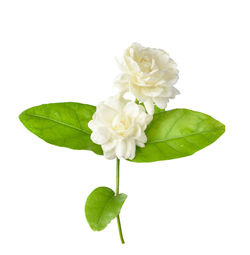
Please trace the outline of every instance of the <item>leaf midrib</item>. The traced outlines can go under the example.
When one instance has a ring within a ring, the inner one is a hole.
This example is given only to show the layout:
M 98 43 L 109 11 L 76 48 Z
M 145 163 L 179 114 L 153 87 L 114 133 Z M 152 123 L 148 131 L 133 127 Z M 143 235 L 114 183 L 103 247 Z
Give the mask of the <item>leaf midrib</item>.
M 84 130 L 71 125 L 64 122 L 59 121 L 54 119 L 51 119 L 47 117 L 34 114 L 27 113 L 23 113 L 28 116 L 35 117 L 48 120 L 54 122 L 56 122 L 58 124 L 69 127 L 76 130 L 88 135 L 90 135 L 90 133 L 88 133 Z M 80 124 L 80 121 L 79 122 Z
M 107 202 L 104 207 L 103 207 L 99 217 L 98 218 L 97 226 L 99 226 L 99 225 L 101 221 L 101 219 L 105 210 L 110 202 L 115 196 L 115 194 L 113 194 L 113 195 L 109 200 L 108 198 Z
M 223 128 L 223 126 L 218 128 L 205 131 L 198 132 L 183 136 L 182 136 L 171 138 L 167 139 L 169 138 L 159 140 L 155 140 L 150 142 L 149 141 L 145 144 L 152 144 L 160 142 L 166 142 L 177 139 L 184 138 L 195 135 L 200 134 L 206 133 L 213 132 L 217 131 Z

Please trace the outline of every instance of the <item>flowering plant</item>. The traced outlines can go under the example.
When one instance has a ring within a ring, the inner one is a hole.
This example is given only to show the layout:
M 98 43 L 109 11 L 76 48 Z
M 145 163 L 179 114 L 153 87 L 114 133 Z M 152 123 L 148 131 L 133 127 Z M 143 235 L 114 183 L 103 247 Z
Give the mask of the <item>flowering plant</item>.
M 100 187 L 96 189 L 88 196 L 85 207 L 86 218 L 91 228 L 96 231 L 102 230 L 116 217 L 121 241 L 124 244 L 119 214 L 127 195 L 119 192 L 119 175 L 121 158 L 134 162 L 152 162 L 179 158 L 191 155 L 217 140 L 225 132 L 225 126 L 210 116 L 203 113 L 186 109 L 177 109 L 166 111 L 168 101 L 180 93 L 174 86 L 178 79 L 178 72 L 176 64 L 164 50 L 144 47 L 137 43 L 133 43 L 124 53 L 122 61 L 118 63 L 122 72 L 116 79 L 114 84 L 119 90 L 118 94 L 107 99 L 100 103 L 96 107 L 91 105 L 71 102 L 46 104 L 30 108 L 21 113 L 19 117 L 26 128 L 45 141 L 54 145 L 80 150 L 89 150 L 108 159 L 116 159 L 116 191 L 106 187 Z M 129 92 L 135 97 L 134 101 L 128 100 L 123 96 Z

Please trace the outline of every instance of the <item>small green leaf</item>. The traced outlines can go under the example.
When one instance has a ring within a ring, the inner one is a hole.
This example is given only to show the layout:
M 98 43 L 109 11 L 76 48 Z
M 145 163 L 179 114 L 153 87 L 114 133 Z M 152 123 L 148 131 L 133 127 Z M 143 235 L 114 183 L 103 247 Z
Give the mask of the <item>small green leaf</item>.
M 111 189 L 106 187 L 97 187 L 88 197 L 85 206 L 85 212 L 86 218 L 91 228 L 95 231 L 100 231 L 104 229 L 111 221 L 113 219 L 119 215 L 121 208 L 127 197 L 127 195 L 122 193 L 115 196 L 115 192 Z
M 92 142 L 90 138 L 91 131 L 88 127 L 88 123 L 92 118 L 92 116 L 96 110 L 95 106 L 79 103 L 67 102 L 65 103 L 59 103 L 45 104 L 27 109 L 19 116 L 20 120 L 24 125 L 27 129 L 45 141 L 51 144 L 68 148 L 82 150 L 90 150 L 102 156 L 103 152 L 100 146 Z
M 147 142 L 144 148 L 137 147 L 136 152 L 136 156 L 131 162 L 150 162 L 173 159 L 191 155 L 217 140 L 225 131 L 225 126 L 221 123 L 210 116 L 202 113 L 186 109 L 173 109 L 175 110 L 165 111 L 155 113 L 152 121 L 147 128 L 145 132 L 147 138 Z
M 160 113 L 161 112 L 165 112 L 165 109 L 160 109 L 159 107 L 155 106 L 154 107 L 154 114 Z

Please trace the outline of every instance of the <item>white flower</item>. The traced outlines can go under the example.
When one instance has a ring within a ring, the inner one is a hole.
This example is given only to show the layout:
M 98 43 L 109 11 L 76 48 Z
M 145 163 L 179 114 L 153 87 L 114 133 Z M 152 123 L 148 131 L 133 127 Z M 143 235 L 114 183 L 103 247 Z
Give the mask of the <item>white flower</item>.
M 129 48 L 125 50 L 122 63 L 118 64 L 123 73 L 116 79 L 115 84 L 119 89 L 122 94 L 129 91 L 140 101 L 143 102 L 149 115 L 154 113 L 154 104 L 160 108 L 165 109 L 170 98 L 174 98 L 180 92 L 172 86 L 178 81 L 178 71 L 175 63 L 166 52 L 160 49 L 146 48 L 137 43 L 133 43 Z
M 108 159 L 112 159 L 116 157 L 120 158 L 131 159 L 135 157 L 136 146 L 143 147 L 147 140 L 147 138 L 144 132 L 147 126 L 152 119 L 152 116 L 146 113 L 143 106 L 139 105 L 120 96 L 109 97 L 106 101 L 100 103 L 97 107 L 96 111 L 93 116 L 93 119 L 87 124 L 92 131 L 91 138 L 94 143 L 101 145 L 105 156 Z

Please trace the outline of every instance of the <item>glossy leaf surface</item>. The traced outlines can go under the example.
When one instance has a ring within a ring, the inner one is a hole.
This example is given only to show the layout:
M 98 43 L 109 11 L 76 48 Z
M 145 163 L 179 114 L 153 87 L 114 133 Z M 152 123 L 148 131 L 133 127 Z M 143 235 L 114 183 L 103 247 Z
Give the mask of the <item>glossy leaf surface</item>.
M 88 196 L 85 207 L 85 212 L 86 218 L 91 228 L 96 231 L 100 231 L 104 229 L 111 221 L 113 219 L 117 217 L 120 212 L 121 208 L 127 197 L 127 195 L 120 193 L 122 194 L 115 195 L 115 193 L 112 189 L 105 187 L 100 187 L 98 188 L 97 188 Z
M 131 162 L 150 162 L 173 159 L 191 155 L 196 152 L 209 145 L 219 138 L 225 132 L 225 126 L 221 123 L 210 116 L 203 113 L 185 109 L 175 109 L 168 111 L 155 113 L 152 121 L 147 128 L 145 132 L 147 137 L 147 142 L 144 148 L 137 147 L 136 152 L 136 156 Z
M 91 131 L 88 127 L 88 122 L 91 120 L 92 116 L 96 110 L 95 106 L 79 103 L 67 102 L 65 103 L 57 103 L 45 104 L 38 106 L 30 108 L 24 111 L 19 117 L 24 126 L 30 131 L 45 141 L 51 144 L 68 148 L 82 150 L 90 150 L 100 155 L 104 154 L 100 146 L 92 142 L 90 138 Z

